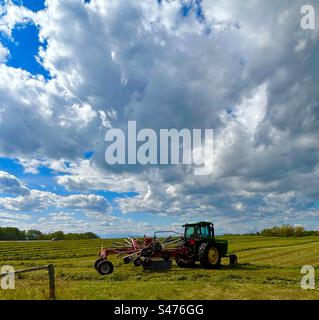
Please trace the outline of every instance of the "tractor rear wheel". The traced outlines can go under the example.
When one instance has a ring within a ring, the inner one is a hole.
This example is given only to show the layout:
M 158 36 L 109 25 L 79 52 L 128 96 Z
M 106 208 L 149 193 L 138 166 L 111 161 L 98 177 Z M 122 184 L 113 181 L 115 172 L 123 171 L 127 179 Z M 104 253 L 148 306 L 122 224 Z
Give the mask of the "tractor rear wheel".
M 100 275 L 107 275 L 113 273 L 114 268 L 113 264 L 109 261 L 102 261 L 98 264 L 97 269 L 97 270 Z
M 210 269 L 215 268 L 219 266 L 221 261 L 221 256 L 219 251 L 214 244 L 214 243 L 205 243 L 200 246 L 198 254 L 199 259 L 201 264 L 203 268 L 208 269 Z

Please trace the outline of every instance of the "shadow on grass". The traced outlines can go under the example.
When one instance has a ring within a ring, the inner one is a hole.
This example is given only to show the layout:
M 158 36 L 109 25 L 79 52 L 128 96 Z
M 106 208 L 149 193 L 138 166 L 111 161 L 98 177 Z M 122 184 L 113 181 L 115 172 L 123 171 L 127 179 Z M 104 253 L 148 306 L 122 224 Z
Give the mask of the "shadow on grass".
M 243 264 L 231 265 L 220 265 L 219 267 L 212 269 L 207 269 L 210 270 L 258 270 L 267 269 L 271 268 L 271 266 L 261 265 L 256 265 L 248 263 L 241 263 Z M 199 264 L 197 264 L 191 267 L 181 267 L 175 266 L 174 265 L 172 269 L 164 270 L 144 270 L 145 273 L 165 273 L 169 272 L 173 270 L 206 270 Z
M 271 266 L 261 265 L 256 265 L 249 263 L 241 263 L 243 264 L 229 265 L 223 265 L 223 264 L 216 268 L 209 270 L 258 270 L 267 269 L 271 268 Z M 204 269 L 200 264 L 196 264 L 196 265 L 191 267 L 185 268 L 178 268 L 181 269 L 192 269 L 196 270 L 201 269 L 205 270 Z
M 255 270 L 268 269 L 271 267 L 262 265 L 256 265 L 249 263 L 241 263 L 243 264 L 231 265 L 222 265 L 217 269 L 234 270 Z

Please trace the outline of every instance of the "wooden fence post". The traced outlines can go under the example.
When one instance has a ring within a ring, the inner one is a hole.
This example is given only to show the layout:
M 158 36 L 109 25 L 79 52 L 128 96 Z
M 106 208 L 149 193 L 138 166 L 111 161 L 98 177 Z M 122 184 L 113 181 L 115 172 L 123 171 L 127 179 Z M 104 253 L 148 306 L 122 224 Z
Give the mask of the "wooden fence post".
M 54 266 L 55 265 L 52 264 L 48 265 L 49 277 L 49 299 L 54 300 L 56 300 L 55 281 L 55 273 Z

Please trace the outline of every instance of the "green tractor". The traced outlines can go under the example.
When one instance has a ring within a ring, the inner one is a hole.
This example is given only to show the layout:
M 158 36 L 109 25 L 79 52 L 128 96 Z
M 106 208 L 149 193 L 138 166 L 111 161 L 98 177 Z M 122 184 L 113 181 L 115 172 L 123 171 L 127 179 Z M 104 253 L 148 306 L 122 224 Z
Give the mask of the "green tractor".
M 231 265 L 236 265 L 238 262 L 237 255 L 228 253 L 228 240 L 215 239 L 214 225 L 210 222 L 199 222 L 197 223 L 191 223 L 184 225 L 185 230 L 184 233 L 183 243 L 178 254 L 176 256 L 176 262 L 178 266 L 183 268 L 196 266 L 195 265 L 198 260 L 202 267 L 208 269 L 217 268 L 220 264 L 223 257 L 229 257 Z

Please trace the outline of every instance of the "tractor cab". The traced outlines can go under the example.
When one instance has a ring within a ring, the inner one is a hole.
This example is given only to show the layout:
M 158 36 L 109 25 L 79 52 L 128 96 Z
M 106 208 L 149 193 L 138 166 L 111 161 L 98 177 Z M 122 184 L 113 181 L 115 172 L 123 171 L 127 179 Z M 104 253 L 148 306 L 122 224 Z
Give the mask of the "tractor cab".
M 184 225 L 185 230 L 184 235 L 185 240 L 192 239 L 215 238 L 214 237 L 214 226 L 212 223 L 208 222 L 200 222 L 196 223 L 192 223 Z

